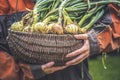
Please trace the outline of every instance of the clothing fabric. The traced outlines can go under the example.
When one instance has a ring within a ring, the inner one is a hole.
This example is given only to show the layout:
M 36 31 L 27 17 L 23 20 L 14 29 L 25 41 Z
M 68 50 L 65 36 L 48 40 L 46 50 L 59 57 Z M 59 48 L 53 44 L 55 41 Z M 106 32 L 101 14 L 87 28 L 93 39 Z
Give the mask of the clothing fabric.
M 105 13 L 106 14 L 102 17 L 102 21 L 99 20 L 94 26 L 95 26 L 90 32 L 90 34 L 88 33 L 89 35 L 93 36 L 88 40 L 90 40 L 91 48 L 92 48 L 91 50 L 91 54 L 94 54 L 102 52 L 109 52 L 114 50 L 118 48 L 119 48 L 120 44 L 120 9 L 119 11 L 120 6 L 114 4 L 110 4 L 109 6 L 108 4 L 108 8 Z M 95 47 L 98 48 L 99 45 L 99 49 L 97 49 L 95 51 Z M 95 34 L 91 34 L 92 33 L 96 33 L 96 36 L 93 35 Z M 92 38 L 93 37 L 95 38 Z
M 36 80 L 92 80 L 92 79 L 89 73 L 88 64 L 87 60 L 85 60 L 81 63 L 77 65 L 69 67 L 65 69 L 48 75 L 44 73 L 41 69 L 41 65 L 27 64 L 20 63 L 13 58 L 9 50 L 9 47 L 6 40 L 7 35 L 7 31 L 11 24 L 15 22 L 17 16 L 17 20 L 20 20 L 24 14 L 25 15 L 27 13 L 26 8 L 31 9 L 32 9 L 34 5 L 34 1 L 32 0 L 18 0 L 18 6 L 16 8 L 16 2 L 17 0 L 0 0 L 0 80 L 31 80 L 35 79 Z M 110 52 L 108 51 L 114 50 L 120 46 L 120 17 L 119 6 L 114 4 L 109 4 L 105 9 L 105 13 L 103 17 L 93 26 L 94 28 L 88 32 L 89 37 L 90 47 L 91 48 L 90 53 L 91 55 L 101 53 L 99 52 L 105 51 Z

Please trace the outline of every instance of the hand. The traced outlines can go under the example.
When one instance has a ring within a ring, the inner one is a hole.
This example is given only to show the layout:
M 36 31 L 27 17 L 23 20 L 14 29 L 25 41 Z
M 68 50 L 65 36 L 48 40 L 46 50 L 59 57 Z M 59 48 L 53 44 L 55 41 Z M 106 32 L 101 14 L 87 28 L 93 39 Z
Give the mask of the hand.
M 76 58 L 72 60 L 67 62 L 66 65 L 71 66 L 69 65 L 74 65 L 78 64 L 84 60 L 89 56 L 90 52 L 90 47 L 89 43 L 88 36 L 87 34 L 81 34 L 73 36 L 77 39 L 83 39 L 84 41 L 84 46 L 83 44 L 82 48 L 79 49 L 72 52 L 65 56 L 67 57 L 71 57 L 78 56 Z
M 55 68 L 54 64 L 56 63 L 52 62 L 50 62 L 41 66 L 42 70 L 47 74 L 50 74 L 60 70 L 62 70 L 68 66 L 56 66 Z

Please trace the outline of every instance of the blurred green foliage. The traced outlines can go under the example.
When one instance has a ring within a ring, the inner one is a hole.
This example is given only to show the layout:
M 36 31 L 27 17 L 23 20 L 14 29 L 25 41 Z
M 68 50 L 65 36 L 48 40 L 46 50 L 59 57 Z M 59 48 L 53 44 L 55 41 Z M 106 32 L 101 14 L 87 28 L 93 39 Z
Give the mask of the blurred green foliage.
M 114 55 L 110 56 L 108 54 L 106 62 L 107 69 L 104 69 L 102 64 L 101 57 L 100 55 L 99 57 L 95 59 L 91 59 L 89 60 L 89 64 L 90 72 L 93 78 L 93 80 L 120 80 L 120 55 L 112 56 Z

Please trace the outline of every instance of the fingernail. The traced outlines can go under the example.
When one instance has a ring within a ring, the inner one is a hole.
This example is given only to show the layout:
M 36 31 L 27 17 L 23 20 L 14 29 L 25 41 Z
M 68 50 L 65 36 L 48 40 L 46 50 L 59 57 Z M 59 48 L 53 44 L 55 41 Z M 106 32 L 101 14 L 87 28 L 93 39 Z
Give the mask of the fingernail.
M 67 53 L 66 57 L 70 57 L 72 55 L 68 54 Z
M 54 64 L 54 62 L 50 62 L 50 64 Z
M 77 37 L 79 35 L 74 35 L 74 37 Z
M 68 66 L 71 64 L 67 63 L 65 64 Z
M 69 55 L 66 55 L 66 57 L 69 57 Z

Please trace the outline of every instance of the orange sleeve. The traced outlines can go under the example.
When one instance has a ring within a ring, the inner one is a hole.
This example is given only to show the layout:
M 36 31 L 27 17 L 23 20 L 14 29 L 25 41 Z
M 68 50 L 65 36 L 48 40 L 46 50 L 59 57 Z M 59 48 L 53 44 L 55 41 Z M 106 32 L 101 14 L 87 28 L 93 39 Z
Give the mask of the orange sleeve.
M 9 15 L 10 14 L 16 12 L 16 10 L 20 12 L 21 11 L 26 11 L 26 8 L 31 9 L 33 9 L 34 5 L 34 3 L 30 0 L 8 0 L 11 8 L 10 9 Z
M 12 57 L 8 54 L 6 52 L 0 51 L 0 79 L 3 80 L 29 80 L 33 79 L 32 72 L 31 74 L 30 66 L 29 65 L 17 64 L 16 63 Z
M 97 37 L 99 44 L 100 48 L 100 52 L 104 51 L 109 52 L 114 50 L 118 48 L 119 48 L 120 44 L 120 10 L 119 12 L 120 7 L 116 5 L 111 4 L 109 5 L 111 18 L 112 19 L 112 23 L 113 24 L 109 25 L 109 27 L 99 34 L 98 33 Z
M 0 15 L 3 15 L 15 13 L 16 11 L 20 11 L 18 12 L 22 11 L 26 11 L 26 8 L 31 9 L 33 9 L 34 5 L 34 3 L 30 0 L 18 0 L 18 3 L 17 0 L 0 0 Z
M 34 79 L 33 75 L 31 71 L 30 65 L 24 64 L 19 64 L 19 66 L 21 70 L 19 73 L 20 79 L 21 80 L 33 80 Z
M 0 79 L 3 80 L 19 80 L 18 71 L 19 71 L 18 67 L 15 63 L 14 61 L 6 52 L 0 51 Z
M 10 8 L 10 6 L 8 2 L 8 0 L 0 0 L 0 15 L 4 15 L 8 13 Z

